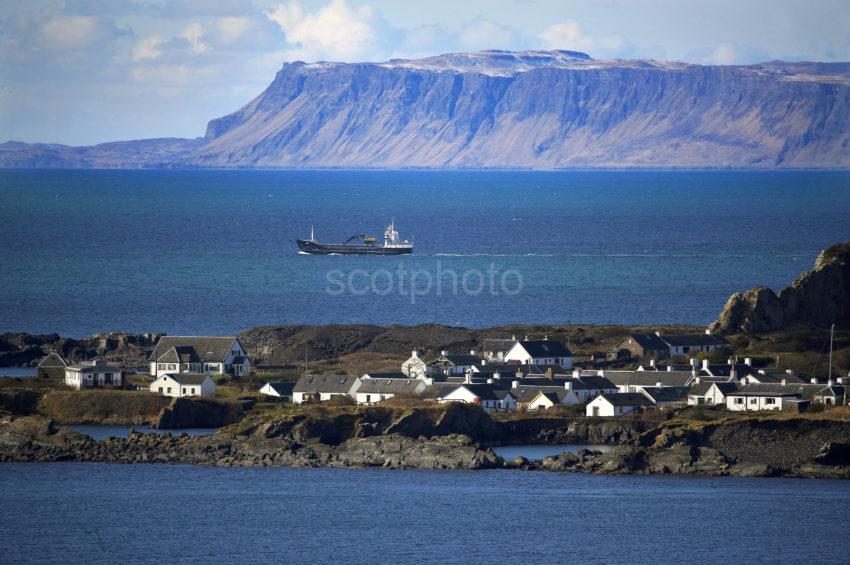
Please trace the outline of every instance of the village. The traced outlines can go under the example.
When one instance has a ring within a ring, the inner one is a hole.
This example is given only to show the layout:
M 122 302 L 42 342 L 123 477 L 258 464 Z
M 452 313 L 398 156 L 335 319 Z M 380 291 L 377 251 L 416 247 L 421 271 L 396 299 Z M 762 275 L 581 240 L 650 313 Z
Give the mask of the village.
M 831 376 L 808 376 L 779 368 L 759 366 L 750 356 L 739 360 L 727 339 L 710 331 L 689 334 L 631 333 L 607 354 L 603 369 L 576 362 L 568 345 L 545 335 L 533 339 L 528 336 L 482 340 L 480 348 L 461 352 L 442 351 L 429 357 L 415 349 L 396 371 L 365 372 L 359 375 L 305 372 L 296 380 L 269 380 L 256 388 L 257 395 L 270 401 L 300 404 L 345 399 L 358 405 L 373 405 L 392 398 L 418 399 L 424 402 L 473 404 L 488 412 L 543 411 L 558 407 L 571 407 L 587 417 L 623 417 L 695 406 L 714 407 L 732 412 L 778 411 L 800 412 L 847 404 L 846 378 Z M 130 371 L 101 358 L 71 364 L 53 351 L 38 363 L 37 377 L 57 381 L 74 390 L 101 388 L 145 390 L 167 397 L 215 399 L 220 382 L 245 381 L 256 367 L 238 337 L 186 336 L 161 336 L 149 356 L 148 385 L 129 384 Z

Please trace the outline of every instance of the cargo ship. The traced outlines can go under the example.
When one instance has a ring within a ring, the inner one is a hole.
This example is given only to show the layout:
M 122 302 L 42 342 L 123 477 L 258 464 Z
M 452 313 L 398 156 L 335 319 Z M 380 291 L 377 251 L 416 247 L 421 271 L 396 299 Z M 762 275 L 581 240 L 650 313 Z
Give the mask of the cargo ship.
M 393 219 L 385 231 L 383 245 L 378 245 L 375 237 L 362 234 L 354 235 L 342 243 L 321 243 L 316 241 L 313 228 L 311 227 L 310 239 L 300 239 L 296 240 L 300 253 L 314 255 L 395 255 L 412 254 L 414 245 L 406 240 L 402 241 L 395 227 Z

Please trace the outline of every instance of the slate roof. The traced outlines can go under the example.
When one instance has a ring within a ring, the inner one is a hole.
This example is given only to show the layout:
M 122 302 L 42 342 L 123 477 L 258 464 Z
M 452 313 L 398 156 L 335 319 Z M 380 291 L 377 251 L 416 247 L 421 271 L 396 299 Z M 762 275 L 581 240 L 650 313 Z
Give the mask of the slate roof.
M 665 342 L 661 340 L 659 336 L 654 333 L 636 333 L 627 336 L 632 339 L 645 350 L 667 350 L 668 346 Z
M 566 390 L 562 387 L 552 386 L 545 387 L 535 386 L 518 386 L 510 389 L 511 394 L 520 402 L 526 403 L 531 402 L 540 392 L 549 392 L 558 393 L 562 391 L 566 394 Z
M 481 363 L 481 359 L 477 355 L 465 354 L 448 354 L 440 356 L 430 364 L 434 364 L 440 362 L 445 361 L 455 366 L 477 365 Z
M 163 375 L 171 378 L 182 385 L 201 385 L 208 377 L 209 375 L 197 373 L 170 373 Z
M 157 363 L 199 363 L 200 360 L 194 348 L 190 346 L 176 346 L 169 349 L 157 359 Z
M 272 388 L 275 392 L 281 396 L 291 396 L 295 385 L 295 383 L 290 381 L 285 381 L 281 382 L 268 382 L 267 385 Z
M 652 388 L 647 387 L 643 389 L 643 393 L 656 403 L 665 402 L 674 402 L 687 400 L 689 388 L 685 387 L 674 387 Z
M 781 384 L 783 378 L 786 382 L 786 384 L 809 384 L 808 380 L 800 376 L 783 372 L 766 373 L 752 372 L 745 375 L 753 378 L 762 384 Z
M 307 375 L 301 377 L 294 386 L 293 392 L 298 393 L 310 394 L 327 393 L 336 393 L 347 394 L 354 384 L 358 379 L 358 377 L 342 375 Z
M 66 362 L 58 353 L 53 352 L 49 353 L 39 362 L 38 367 L 41 368 L 63 368 L 67 366 Z
M 463 387 L 482 400 L 501 400 L 505 396 L 504 392 L 508 392 L 503 389 L 495 387 L 491 384 L 461 384 L 443 392 L 439 397 L 444 397 L 453 392 Z
M 415 394 L 418 388 L 423 385 L 423 381 L 418 379 L 410 379 L 406 377 L 399 379 L 364 379 L 356 393 L 389 394 L 401 394 L 406 393 Z
M 544 391 L 538 392 L 532 400 L 534 400 L 541 395 L 545 397 L 555 405 L 563 404 L 563 398 L 567 395 L 565 389 L 562 393 L 558 391 Z
M 664 386 L 685 386 L 692 380 L 693 376 L 691 372 L 687 371 L 605 371 L 604 375 L 609 381 L 618 386 L 646 386 L 653 387 L 660 382 Z
M 778 396 L 799 395 L 803 398 L 807 399 L 811 399 L 813 395 L 824 388 L 823 385 L 813 384 L 794 384 L 784 385 L 772 383 L 763 383 L 761 384 L 749 384 L 740 386 L 737 392 L 727 394 L 758 396 L 765 396 L 774 395 Z
M 233 336 L 216 337 L 210 336 L 162 336 L 157 343 L 149 358 L 150 361 L 158 361 L 161 356 L 171 348 L 191 348 L 200 362 L 220 363 L 224 360 L 237 338 Z
M 823 396 L 842 397 L 843 402 L 844 389 L 844 385 L 832 385 L 830 386 L 826 386 L 814 394 L 817 396 Z
M 754 370 L 751 366 L 744 364 L 737 364 L 733 365 L 727 364 L 710 364 L 708 367 L 708 372 L 701 368 L 700 373 L 711 376 L 721 376 L 730 377 L 733 369 L 734 368 L 737 377 L 740 378 L 752 373 Z
M 517 340 L 515 339 L 504 339 L 491 338 L 483 340 L 483 350 L 489 352 L 500 352 L 498 351 L 507 352 Z
M 84 374 L 88 373 L 111 372 L 121 372 L 122 368 L 117 365 L 113 365 L 102 359 L 91 361 L 87 361 L 67 366 L 68 369 L 78 370 Z
M 643 394 L 639 393 L 618 393 L 614 394 L 603 394 L 596 397 L 598 398 L 602 397 L 614 406 L 652 406 L 653 402 Z
M 741 386 L 735 382 L 719 382 L 710 384 L 716 386 L 721 393 L 725 396 L 729 394 L 737 392 Z
M 714 334 L 703 334 L 662 334 L 659 338 L 665 343 L 670 346 L 687 346 L 691 347 L 700 346 L 728 346 L 730 343 L 721 336 Z
M 375 379 L 398 379 L 407 380 L 410 378 L 402 372 L 372 372 L 364 374 L 364 380 Z
M 586 384 L 588 389 L 617 389 L 616 385 L 607 378 L 599 376 L 579 376 L 578 380 Z
M 546 357 L 571 357 L 572 353 L 569 350 L 562 342 L 554 340 L 523 340 L 518 343 L 530 356 L 535 358 Z

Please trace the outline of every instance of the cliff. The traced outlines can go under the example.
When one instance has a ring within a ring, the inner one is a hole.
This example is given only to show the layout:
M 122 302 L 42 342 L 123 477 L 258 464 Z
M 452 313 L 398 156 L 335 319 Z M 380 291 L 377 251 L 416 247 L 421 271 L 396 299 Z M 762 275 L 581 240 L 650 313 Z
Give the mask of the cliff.
M 819 254 L 813 270 L 803 273 L 788 287 L 782 289 L 778 295 L 764 286 L 733 294 L 724 307 L 717 321 L 711 324 L 711 329 L 723 333 L 755 333 L 775 331 L 800 326 L 828 327 L 834 322 L 839 329 L 850 329 L 850 242 L 832 246 Z
M 377 63 L 286 63 L 266 90 L 237 111 L 209 122 L 203 140 L 148 140 L 83 148 L 5 144 L 0 147 L 0 166 L 309 168 L 313 167 L 426 168 L 616 168 L 737 167 L 850 167 L 850 63 L 771 63 L 743 66 L 711 66 L 647 60 L 598 61 L 582 53 L 563 51 L 486 51 Z

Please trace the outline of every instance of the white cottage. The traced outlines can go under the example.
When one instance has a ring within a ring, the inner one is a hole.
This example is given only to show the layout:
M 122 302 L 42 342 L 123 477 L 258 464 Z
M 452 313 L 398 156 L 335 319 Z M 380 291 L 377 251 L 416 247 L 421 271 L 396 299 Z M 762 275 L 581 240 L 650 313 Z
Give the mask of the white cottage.
M 419 355 L 418 351 L 414 349 L 410 357 L 401 365 L 401 371 L 406 377 L 414 379 L 425 379 L 428 374 L 428 365 Z
M 571 369 L 573 364 L 573 355 L 563 343 L 558 341 L 545 339 L 541 340 L 530 340 L 526 339 L 515 343 L 504 356 L 505 362 L 535 365 L 557 365 L 564 369 Z
M 210 376 L 206 374 L 188 373 L 174 373 L 172 374 L 164 374 L 155 379 L 150 386 L 150 391 L 160 395 L 178 398 L 179 397 L 190 397 L 215 398 L 216 388 L 215 383 Z
M 354 394 L 357 404 L 369 405 L 392 398 L 398 395 L 420 395 L 427 387 L 426 381 L 419 379 L 409 379 L 363 379 L 360 385 Z
M 237 377 L 250 375 L 252 366 L 243 346 L 235 336 L 218 337 L 202 336 L 163 336 L 159 340 L 149 358 L 151 375 L 157 377 L 165 374 L 182 373 L 206 373 L 215 375 L 230 374 Z
M 292 399 L 295 383 L 290 381 L 288 382 L 285 381 L 281 382 L 269 382 L 259 389 L 259 392 L 264 395 L 279 398 L 287 399 L 291 401 Z
M 447 387 L 437 399 L 439 403 L 454 402 L 459 402 L 479 405 L 486 411 L 516 410 L 516 398 L 507 390 L 495 387 L 491 384 L 463 384 L 456 387 Z
M 603 394 L 598 396 L 586 405 L 586 416 L 591 417 L 606 417 L 621 416 L 638 413 L 644 410 L 655 408 L 652 401 L 642 393 L 619 393 L 615 394 Z
M 110 365 L 106 360 L 98 360 L 94 361 L 88 361 L 71 365 L 65 366 L 65 384 L 74 389 L 93 388 L 107 386 L 122 386 L 123 382 L 123 371 L 119 366 Z
M 305 375 L 298 380 L 293 389 L 293 403 L 299 404 L 309 401 L 326 401 L 339 396 L 347 396 L 355 399 L 355 394 L 363 381 L 358 377 L 343 375 Z

